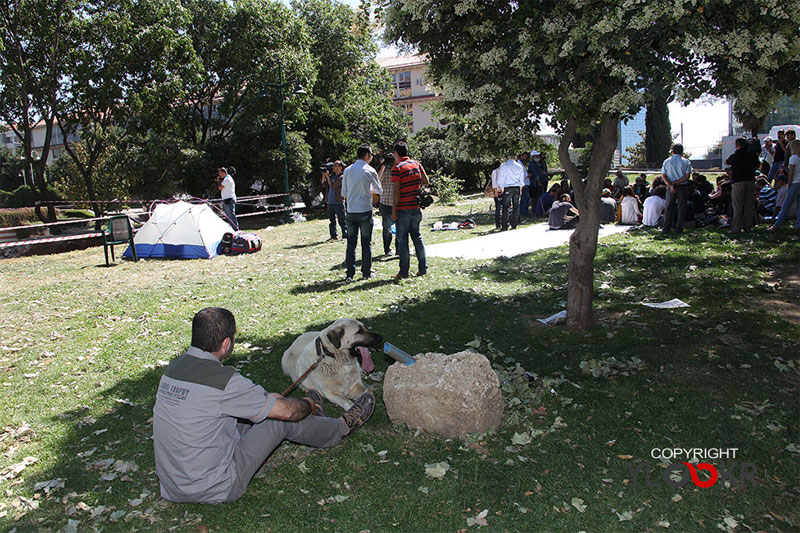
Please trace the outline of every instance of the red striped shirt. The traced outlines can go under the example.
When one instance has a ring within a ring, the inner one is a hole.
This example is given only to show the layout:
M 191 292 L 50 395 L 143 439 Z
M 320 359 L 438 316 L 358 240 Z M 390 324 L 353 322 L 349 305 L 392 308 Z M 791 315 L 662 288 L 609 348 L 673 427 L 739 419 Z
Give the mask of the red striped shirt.
M 397 207 L 398 210 L 411 210 L 420 208 L 419 199 L 419 193 L 422 183 L 422 177 L 425 173 L 424 169 L 420 163 L 407 157 L 402 157 L 395 165 L 392 169 L 392 183 L 400 183 L 400 192 Z

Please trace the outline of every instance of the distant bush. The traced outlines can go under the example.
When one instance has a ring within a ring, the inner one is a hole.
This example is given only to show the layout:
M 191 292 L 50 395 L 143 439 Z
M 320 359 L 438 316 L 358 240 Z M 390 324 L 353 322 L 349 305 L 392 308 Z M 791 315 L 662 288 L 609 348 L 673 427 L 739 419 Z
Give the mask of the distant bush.
M 34 199 L 33 192 L 29 186 L 23 185 L 11 192 L 5 191 L 0 191 L 0 208 L 9 208 L 34 207 Z
M 432 194 L 438 198 L 439 203 L 452 205 L 458 200 L 460 191 L 463 186 L 463 181 L 453 176 L 437 171 L 429 175 L 430 186 Z
M 26 208 L 6 209 L 0 209 L 0 227 L 18 226 L 31 224 L 39 222 L 38 218 L 33 207 L 24 207 Z

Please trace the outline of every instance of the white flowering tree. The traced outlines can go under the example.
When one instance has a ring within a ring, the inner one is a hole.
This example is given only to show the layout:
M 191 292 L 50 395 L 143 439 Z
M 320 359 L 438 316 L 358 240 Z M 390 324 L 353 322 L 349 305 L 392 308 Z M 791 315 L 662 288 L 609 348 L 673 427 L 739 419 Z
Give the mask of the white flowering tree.
M 599 224 L 600 193 L 616 147 L 618 120 L 638 111 L 648 100 L 651 87 L 673 87 L 681 100 L 688 101 L 705 94 L 736 95 L 747 105 L 762 106 L 778 92 L 787 92 L 792 81 L 782 82 L 780 72 L 790 75 L 797 90 L 800 3 L 774 0 L 739 3 L 728 0 L 603 0 L 393 0 L 380 6 L 385 18 L 387 40 L 417 49 L 430 57 L 429 76 L 445 90 L 447 107 L 467 117 L 502 124 L 509 128 L 534 127 L 544 114 L 563 135 L 558 156 L 572 184 L 581 214 L 579 226 L 570 239 L 567 324 L 574 328 L 585 328 L 592 324 L 593 270 Z M 583 181 L 567 150 L 578 130 L 586 131 L 597 129 L 587 176 Z M 770 91 L 770 97 L 750 96 L 753 89 Z

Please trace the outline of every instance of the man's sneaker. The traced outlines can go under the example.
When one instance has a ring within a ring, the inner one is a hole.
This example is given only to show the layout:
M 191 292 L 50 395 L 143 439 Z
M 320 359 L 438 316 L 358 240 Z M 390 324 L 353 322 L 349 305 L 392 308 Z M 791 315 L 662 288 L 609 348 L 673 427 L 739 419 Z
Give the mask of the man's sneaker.
M 374 410 L 375 404 L 375 399 L 372 393 L 368 391 L 358 398 L 351 408 L 346 411 L 342 417 L 349 430 L 347 434 L 349 436 L 356 432 L 360 427 L 364 425 L 371 416 Z
M 324 400 L 322 396 L 318 391 L 314 389 L 310 389 L 307 394 L 307 397 L 311 399 L 315 405 L 312 414 L 318 416 L 325 417 L 326 415 L 324 408 Z

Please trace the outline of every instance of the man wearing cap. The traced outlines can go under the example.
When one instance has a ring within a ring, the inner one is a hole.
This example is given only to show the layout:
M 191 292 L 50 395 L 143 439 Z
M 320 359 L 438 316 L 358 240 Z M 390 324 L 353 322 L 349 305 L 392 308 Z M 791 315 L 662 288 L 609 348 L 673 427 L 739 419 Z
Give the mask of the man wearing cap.
M 327 206 L 327 211 L 329 219 L 329 226 L 330 240 L 334 241 L 338 239 L 336 223 L 338 222 L 341 229 L 343 239 L 347 240 L 347 231 L 342 193 L 342 179 L 343 163 L 339 160 L 327 164 L 322 174 L 322 178 L 323 186 L 326 190 Z

